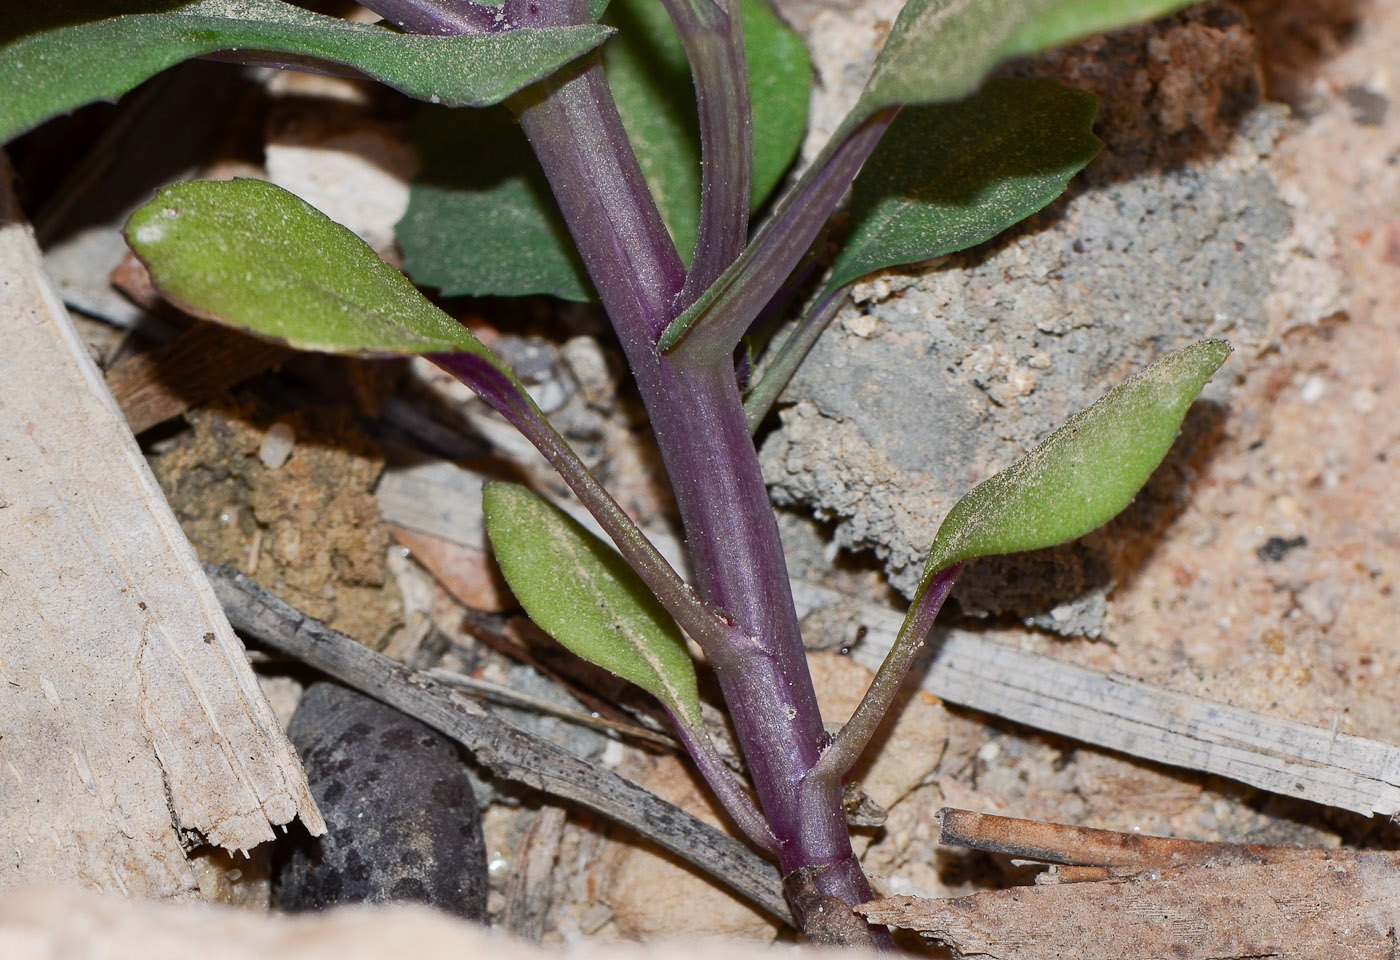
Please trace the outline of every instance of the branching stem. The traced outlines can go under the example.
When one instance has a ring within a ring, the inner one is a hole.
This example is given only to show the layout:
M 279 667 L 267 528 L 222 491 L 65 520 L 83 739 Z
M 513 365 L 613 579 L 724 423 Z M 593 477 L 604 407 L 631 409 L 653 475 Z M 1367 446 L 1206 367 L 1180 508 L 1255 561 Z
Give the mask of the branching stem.
M 753 170 L 752 113 L 741 18 L 737 0 L 662 0 L 681 40 L 695 81 L 701 145 L 701 205 L 695 253 L 675 313 L 689 305 L 741 254 L 747 242 L 749 205 Z
M 885 107 L 846 131 L 838 133 L 764 222 L 743 254 L 690 309 L 688 315 L 667 329 L 660 346 L 678 357 L 730 355 L 764 306 L 779 291 L 829 219 L 898 112 L 898 107 Z
M 763 369 L 758 380 L 745 398 L 745 416 L 751 433 L 755 433 L 799 367 L 844 302 L 848 288 L 844 287 L 827 295 L 806 314 Z
M 909 610 L 894 643 L 858 707 L 825 750 L 808 777 L 815 783 L 838 783 L 861 757 L 893 702 L 916 655 L 923 645 L 935 619 L 965 564 L 958 563 L 936 574 L 926 585 Z
M 722 656 L 736 645 L 735 628 L 707 606 L 671 566 L 536 407 L 504 374 L 475 354 L 458 353 L 433 355 L 429 358 L 473 389 L 536 447 L 608 534 L 623 556 L 678 624 L 703 648 Z
M 724 762 L 708 733 L 702 728 L 692 728 L 673 716 L 673 724 L 678 737 L 728 815 L 753 844 L 775 858 L 778 852 L 778 842 L 768 824 L 732 770 Z

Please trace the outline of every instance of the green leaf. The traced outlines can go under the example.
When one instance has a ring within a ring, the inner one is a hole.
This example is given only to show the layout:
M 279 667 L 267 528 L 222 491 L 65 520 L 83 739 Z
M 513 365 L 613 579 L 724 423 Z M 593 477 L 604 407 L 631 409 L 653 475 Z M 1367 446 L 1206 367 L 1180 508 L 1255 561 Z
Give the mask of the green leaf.
M 575 654 L 639 686 L 656 696 L 686 725 L 698 725 L 700 713 L 695 667 L 678 628 L 622 557 L 564 513 L 520 485 L 489 482 L 483 492 L 483 507 L 492 548 L 508 584 L 534 622 Z
M 602 51 L 615 100 L 651 191 L 683 259 L 689 262 L 696 238 L 700 200 L 700 145 L 694 89 L 684 50 L 663 5 L 654 0 L 613 0 L 607 20 L 619 33 Z M 765 0 L 744 0 L 740 3 L 753 112 L 754 154 L 751 206 L 758 208 L 775 188 L 796 155 L 805 131 L 811 81 L 810 62 L 802 40 L 778 18 Z
M 1102 143 L 1091 132 L 1097 104 L 1093 96 L 1047 80 L 994 79 L 969 99 L 952 104 L 905 107 L 855 181 L 851 215 L 852 229 L 835 264 L 827 293 L 877 270 L 923 260 L 978 245 L 1039 210 L 1062 193 L 1070 179 L 1094 157 Z
M 878 58 L 860 102 L 848 123 L 853 125 L 886 105 L 952 101 L 967 96 L 996 64 L 1012 57 L 1033 53 L 1142 20 L 1158 17 L 1188 5 L 1194 0 L 909 0 L 901 11 Z
M 507 114 L 423 109 L 412 133 L 423 167 L 411 188 L 409 208 L 397 228 L 406 272 L 420 284 L 453 296 L 550 294 L 571 301 L 593 300 L 592 286 L 530 148 Z M 603 49 L 610 85 L 650 189 L 682 256 L 689 261 L 699 225 L 700 151 L 693 85 L 679 39 L 657 0 L 614 0 L 609 14 L 620 33 Z M 811 69 L 801 39 L 781 22 L 763 0 L 744 0 L 742 7 L 755 119 L 755 166 L 751 202 L 757 207 L 771 193 L 796 155 L 805 128 Z
M 185 60 L 222 50 L 310 58 L 351 67 L 417 98 L 453 105 L 481 106 L 496 103 L 601 43 L 612 31 L 599 25 L 454 37 L 407 35 L 384 27 L 315 14 L 279 0 L 134 0 L 54 0 L 10 5 L 0 26 L 0 141 L 8 140 L 53 116 L 97 100 L 114 99 L 159 72 Z
M 231 325 L 305 349 L 342 353 L 414 354 L 459 351 L 475 354 L 506 373 L 496 357 L 462 325 L 431 304 L 404 276 L 377 256 L 360 238 L 290 193 L 263 180 L 243 179 L 231 181 L 193 181 L 167 187 L 132 215 L 124 229 L 128 243 L 149 269 L 154 282 L 169 299 L 195 315 Z
M 520 296 L 544 293 L 575 302 L 593 300 L 592 286 L 533 152 L 509 112 L 503 108 L 480 111 L 455 111 L 424 107 L 416 115 L 411 132 L 423 166 L 411 187 L 409 205 L 396 230 L 406 272 L 419 284 L 437 289 L 447 296 Z
M 694 90 L 685 53 L 664 7 L 658 0 L 612 0 L 606 21 L 617 29 L 617 36 L 603 49 L 603 58 L 613 97 L 647 183 L 683 260 L 689 264 L 697 235 L 700 198 L 700 146 Z
M 1191 403 L 1232 350 L 1226 341 L 1207 339 L 1171 354 L 1117 387 L 1071 419 L 1017 463 L 977 485 L 951 509 L 937 533 L 924 572 L 923 585 L 952 564 L 977 557 L 1013 553 L 1051 546 L 1082 536 L 1107 522 L 1128 505 L 1168 452 Z
M 754 140 L 754 161 L 751 208 L 756 210 L 768 199 L 795 159 L 807 127 L 812 71 L 809 56 L 801 37 L 780 20 L 766 0 L 743 0 L 741 7 L 753 116 Z

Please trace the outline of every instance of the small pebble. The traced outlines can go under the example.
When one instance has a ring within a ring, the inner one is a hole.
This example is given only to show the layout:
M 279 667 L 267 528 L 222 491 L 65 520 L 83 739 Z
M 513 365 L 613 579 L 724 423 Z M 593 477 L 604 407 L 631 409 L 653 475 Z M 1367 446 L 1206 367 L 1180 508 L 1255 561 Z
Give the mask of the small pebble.
M 292 428 L 287 423 L 279 422 L 273 424 L 266 432 L 259 450 L 259 459 L 268 469 L 276 470 L 283 466 L 290 456 L 295 444 L 295 437 Z
M 292 850 L 279 873 L 282 908 L 290 912 L 317 910 L 347 903 L 417 901 L 478 922 L 485 916 L 488 887 L 487 864 L 479 810 L 458 749 L 452 741 L 414 719 L 367 696 L 332 683 L 322 682 L 309 686 L 287 731 L 303 760 L 313 796 L 328 825 L 325 836 L 306 839 Z
M 1314 375 L 1307 378 L 1300 391 L 1300 396 L 1304 403 L 1312 405 L 1322 398 L 1327 392 L 1327 382 L 1318 376 Z

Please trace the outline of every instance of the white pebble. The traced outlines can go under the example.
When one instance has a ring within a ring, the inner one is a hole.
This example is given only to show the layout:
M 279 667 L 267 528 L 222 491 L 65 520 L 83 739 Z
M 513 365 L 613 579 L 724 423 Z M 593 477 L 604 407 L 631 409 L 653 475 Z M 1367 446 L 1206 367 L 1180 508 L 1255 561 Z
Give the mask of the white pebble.
M 1314 404 L 1327 393 L 1327 383 L 1320 376 L 1314 375 L 1308 378 L 1302 386 L 1300 393 L 1301 398 L 1305 404 Z
M 279 422 L 272 425 L 265 434 L 259 452 L 259 459 L 267 468 L 275 470 L 284 465 L 293 450 L 295 439 L 292 428 L 287 423 Z

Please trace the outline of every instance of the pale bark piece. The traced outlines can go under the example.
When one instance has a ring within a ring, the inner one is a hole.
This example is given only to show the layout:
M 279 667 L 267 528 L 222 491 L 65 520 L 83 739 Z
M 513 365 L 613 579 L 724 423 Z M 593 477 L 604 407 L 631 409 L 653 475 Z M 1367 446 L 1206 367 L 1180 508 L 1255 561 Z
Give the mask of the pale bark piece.
M 183 844 L 204 842 L 241 852 L 274 837 L 273 827 L 300 817 L 313 833 L 323 829 L 300 769 L 197 562 L 109 392 L 41 267 L 40 253 L 9 189 L 9 167 L 0 155 L 0 321 L 6 341 L 0 360 L 0 670 L 0 886 L 27 881 L 72 882 L 144 897 L 193 897 L 195 888 Z
M 1207 864 L 1145 873 L 1129 879 L 1013 888 L 944 901 L 901 896 L 856 908 L 870 921 L 913 930 L 961 955 L 997 960 L 1112 960 L 1170 957 L 1180 960 L 1238 960 L 1267 957 L 1283 960 L 1374 960 L 1395 955 L 1400 907 L 1400 860 L 1394 852 L 1332 852 L 1325 858 L 1272 863 Z
M 936 629 L 930 640 L 931 660 L 919 679 L 923 689 L 941 699 L 1041 730 L 1151 761 L 1221 776 L 1271 792 L 1367 815 L 1394 816 L 1400 809 L 1400 747 L 1267 715 L 1122 676 L 1079 667 L 993 641 L 969 631 Z M 853 660 L 876 670 L 893 643 L 903 617 L 884 607 L 864 605 L 851 629 L 865 627 L 864 639 L 853 649 Z M 800 614 L 849 599 L 811 584 L 794 584 Z
M 545 805 L 536 813 L 515 855 L 516 863 L 507 884 L 505 908 L 501 923 L 506 930 L 528 942 L 538 943 L 544 931 L 547 912 L 554 889 L 553 874 L 567 819 L 567 812 L 561 807 Z

